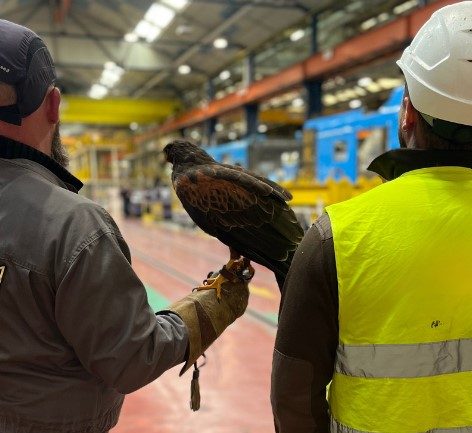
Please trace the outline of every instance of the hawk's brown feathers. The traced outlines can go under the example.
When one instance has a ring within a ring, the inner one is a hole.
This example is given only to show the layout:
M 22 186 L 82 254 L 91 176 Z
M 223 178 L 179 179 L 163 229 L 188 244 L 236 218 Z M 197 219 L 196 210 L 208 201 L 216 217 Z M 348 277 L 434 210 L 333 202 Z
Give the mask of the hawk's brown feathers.
M 218 163 L 199 147 L 185 140 L 176 140 L 166 146 L 164 150 L 167 160 L 173 164 L 172 182 L 177 195 L 185 209 L 196 224 L 207 233 L 215 237 L 245 257 L 269 268 L 275 273 L 280 287 L 283 283 L 294 252 L 303 236 L 303 230 L 297 221 L 295 214 L 286 202 L 292 198 L 289 192 L 272 181 L 253 174 L 241 168 Z

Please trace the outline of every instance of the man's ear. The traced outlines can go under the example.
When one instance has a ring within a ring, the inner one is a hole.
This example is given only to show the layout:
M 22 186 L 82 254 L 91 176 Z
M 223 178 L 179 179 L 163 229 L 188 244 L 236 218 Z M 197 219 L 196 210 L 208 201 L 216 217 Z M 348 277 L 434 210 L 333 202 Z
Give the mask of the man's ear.
M 49 123 L 53 124 L 57 124 L 59 121 L 59 110 L 61 99 L 61 94 L 58 88 L 54 87 L 49 93 L 47 97 L 48 98 L 47 103 L 47 116 Z
M 402 103 L 403 107 L 403 115 L 401 121 L 401 129 L 404 131 L 409 131 L 413 130 L 417 122 L 417 113 L 415 108 L 414 108 L 408 95 L 404 95 Z

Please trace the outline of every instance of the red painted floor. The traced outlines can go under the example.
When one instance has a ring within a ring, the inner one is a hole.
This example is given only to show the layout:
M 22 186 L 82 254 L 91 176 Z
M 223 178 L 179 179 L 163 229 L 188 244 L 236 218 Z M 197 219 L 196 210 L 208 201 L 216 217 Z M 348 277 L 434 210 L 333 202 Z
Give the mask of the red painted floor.
M 275 315 L 278 309 L 279 294 L 272 272 L 258 266 L 252 284 L 248 312 L 228 329 L 218 341 L 207 352 L 207 365 L 201 370 L 200 381 L 202 400 L 200 412 L 192 412 L 189 407 L 191 371 L 179 379 L 177 367 L 169 371 L 153 383 L 127 397 L 118 424 L 111 432 L 116 433 L 270 433 L 274 431 L 269 398 L 271 361 L 276 327 L 257 317 Z M 199 232 L 174 230 L 169 227 L 154 225 L 148 226 L 136 221 L 119 221 L 120 228 L 131 249 L 134 268 L 144 283 L 151 286 L 168 299 L 176 300 L 186 295 L 197 282 L 203 280 L 208 271 L 218 269 L 229 259 L 228 249 L 217 241 Z

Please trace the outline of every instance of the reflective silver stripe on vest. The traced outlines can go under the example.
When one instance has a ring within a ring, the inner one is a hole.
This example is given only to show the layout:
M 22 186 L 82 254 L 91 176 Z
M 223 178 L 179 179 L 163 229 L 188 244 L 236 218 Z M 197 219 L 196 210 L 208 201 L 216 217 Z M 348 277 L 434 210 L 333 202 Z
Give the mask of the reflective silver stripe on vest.
M 472 371 L 472 339 L 462 339 L 432 343 L 410 344 L 375 345 L 339 345 L 337 351 L 336 372 L 350 376 L 372 378 L 405 378 L 424 377 L 459 372 Z
M 368 432 L 355 429 L 345 426 L 339 423 L 331 416 L 331 422 L 330 433 L 370 433 Z M 467 427 L 462 427 L 443 429 L 444 428 L 433 429 L 423 432 L 418 433 L 472 433 L 472 426 L 465 426 Z

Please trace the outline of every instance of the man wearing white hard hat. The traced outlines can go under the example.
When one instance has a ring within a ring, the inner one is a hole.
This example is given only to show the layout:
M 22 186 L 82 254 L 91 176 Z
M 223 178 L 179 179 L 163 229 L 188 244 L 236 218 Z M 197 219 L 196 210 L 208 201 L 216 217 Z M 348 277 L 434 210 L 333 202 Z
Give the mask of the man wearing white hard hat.
M 375 159 L 369 167 L 388 182 L 353 199 L 330 206 L 305 236 L 296 254 L 286 281 L 274 354 L 271 397 L 277 433 L 314 433 L 323 432 L 358 433 L 370 432 L 387 433 L 459 433 L 472 432 L 472 1 L 464 1 L 438 10 L 420 30 L 398 62 L 406 78 L 405 92 L 399 119 L 399 137 L 402 148 L 388 152 Z M 325 391 L 329 383 L 328 400 Z

